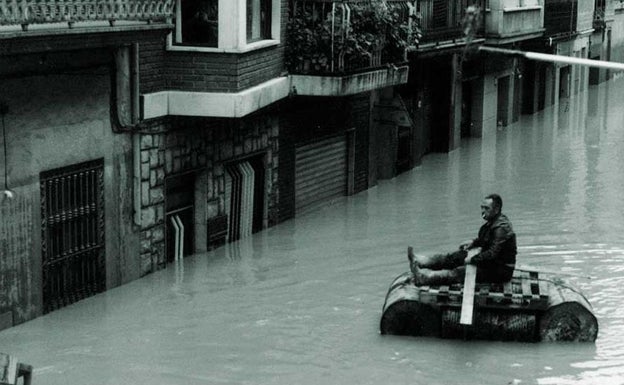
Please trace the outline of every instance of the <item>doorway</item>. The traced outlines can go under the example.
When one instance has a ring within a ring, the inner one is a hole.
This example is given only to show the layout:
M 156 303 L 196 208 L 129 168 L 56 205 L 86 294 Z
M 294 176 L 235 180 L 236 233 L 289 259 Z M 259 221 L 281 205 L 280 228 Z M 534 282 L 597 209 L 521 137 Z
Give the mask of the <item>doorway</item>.
M 497 109 L 497 119 L 496 117 L 497 126 L 501 127 L 507 126 L 509 122 L 509 105 L 510 101 L 509 94 L 510 80 L 510 76 L 506 76 L 498 78 Z
M 230 242 L 250 236 L 264 227 L 265 207 L 265 172 L 264 155 L 259 155 L 226 165 L 225 186 L 225 208 L 228 215 L 228 231 L 227 240 Z
M 42 172 L 40 176 L 41 194 L 43 302 L 43 312 L 47 313 L 104 291 L 106 286 L 104 195 L 104 165 L 103 158 L 62 168 Z
M 560 69 L 560 76 L 559 99 L 570 97 L 571 93 L 570 91 L 571 81 L 571 66 L 566 66 L 561 68 Z
M 472 129 L 471 131 L 473 116 L 472 118 L 473 104 L 473 88 L 472 81 L 463 81 L 462 84 L 462 95 L 461 118 L 461 129 L 460 127 L 461 138 L 466 138 L 470 136 Z

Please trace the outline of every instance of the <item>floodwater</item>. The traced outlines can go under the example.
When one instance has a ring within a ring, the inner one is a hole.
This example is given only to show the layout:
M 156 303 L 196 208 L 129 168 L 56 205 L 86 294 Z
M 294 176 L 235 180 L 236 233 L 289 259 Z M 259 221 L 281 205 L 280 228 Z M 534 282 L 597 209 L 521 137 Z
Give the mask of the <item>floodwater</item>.
M 99 384 L 392 384 L 624 384 L 624 139 L 624 79 L 590 88 L 589 92 L 532 116 L 523 116 L 520 122 L 481 139 L 462 140 L 461 148 L 451 153 L 426 155 L 420 167 L 353 197 L 341 198 L 324 208 L 209 253 L 187 257 L 183 263 L 0 333 L 0 349 L 35 367 L 33 385 Z M 489 192 L 499 192 L 518 236 L 519 263 L 595 278 L 566 277 L 568 281 L 581 289 L 593 305 L 600 329 L 596 343 L 523 343 L 449 340 L 379 335 L 378 329 L 384 297 L 393 278 L 407 270 L 406 247 L 411 244 L 420 253 L 451 250 L 463 241 L 474 237 L 481 224 L 479 202 Z

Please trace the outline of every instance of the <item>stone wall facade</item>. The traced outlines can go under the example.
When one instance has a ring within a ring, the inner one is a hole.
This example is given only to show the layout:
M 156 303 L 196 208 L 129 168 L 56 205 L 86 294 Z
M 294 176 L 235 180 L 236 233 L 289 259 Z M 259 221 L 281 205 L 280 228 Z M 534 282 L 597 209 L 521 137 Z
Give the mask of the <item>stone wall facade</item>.
M 253 156 L 262 156 L 265 167 L 265 201 L 267 205 L 264 227 L 277 223 L 278 219 L 278 141 L 279 129 L 277 115 L 271 111 L 265 111 L 240 119 L 233 120 L 201 118 L 187 118 L 175 117 L 149 122 L 140 134 L 141 168 L 141 269 L 143 274 L 148 274 L 166 265 L 165 228 L 165 205 L 166 195 L 165 184 L 168 177 L 191 171 L 198 175 L 195 189 L 200 201 L 196 208 L 197 225 L 204 228 L 207 221 L 225 213 L 225 184 L 226 166 Z M 204 243 L 195 245 L 196 251 L 206 250 L 209 246 Z

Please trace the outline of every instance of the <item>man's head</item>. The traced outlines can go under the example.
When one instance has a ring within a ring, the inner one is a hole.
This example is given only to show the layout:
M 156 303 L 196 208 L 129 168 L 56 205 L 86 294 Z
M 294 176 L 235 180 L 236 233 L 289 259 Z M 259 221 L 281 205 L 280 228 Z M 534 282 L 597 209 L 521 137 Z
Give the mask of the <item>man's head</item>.
M 483 200 L 481 204 L 481 215 L 484 220 L 489 221 L 495 218 L 501 212 L 503 203 L 502 202 L 502 198 L 497 194 L 488 194 Z

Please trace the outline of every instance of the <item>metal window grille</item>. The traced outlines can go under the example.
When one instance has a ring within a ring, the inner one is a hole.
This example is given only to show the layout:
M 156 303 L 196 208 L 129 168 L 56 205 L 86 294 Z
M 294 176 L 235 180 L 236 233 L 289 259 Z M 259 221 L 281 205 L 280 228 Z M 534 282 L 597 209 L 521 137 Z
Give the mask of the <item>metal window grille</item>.
M 105 290 L 106 284 L 104 250 L 104 215 L 103 160 L 100 159 L 63 168 L 42 172 L 40 176 L 42 225 L 42 254 L 43 300 L 44 314 Z

